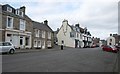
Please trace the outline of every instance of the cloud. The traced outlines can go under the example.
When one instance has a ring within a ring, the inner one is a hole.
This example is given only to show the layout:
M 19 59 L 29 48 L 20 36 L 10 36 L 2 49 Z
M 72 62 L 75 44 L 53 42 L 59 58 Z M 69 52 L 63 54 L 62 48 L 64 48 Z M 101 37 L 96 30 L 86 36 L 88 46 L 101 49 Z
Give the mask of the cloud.
M 38 0 L 32 0 L 26 1 L 20 2 L 22 1 L 16 0 L 19 2 L 12 2 L 14 0 L 11 0 L 11 2 L 8 1 L 10 0 L 6 0 L 6 2 L 7 2 L 16 8 L 16 7 L 25 6 L 26 6 L 26 14 L 31 18 L 36 21 L 41 22 L 42 22 L 46 19 L 48 20 L 49 24 L 50 27 L 54 30 L 61 27 L 63 19 L 67 19 L 68 20 L 70 25 L 72 25 L 78 23 L 79 23 L 81 27 L 87 27 L 90 32 L 91 32 L 92 36 L 99 37 L 102 39 L 103 39 L 109 36 L 110 33 L 117 33 L 118 29 L 118 2 L 119 0 L 86 0 L 76 0 L 78 1 L 72 0 Z M 6 3 L 4 2 L 3 2 L 1 3 Z

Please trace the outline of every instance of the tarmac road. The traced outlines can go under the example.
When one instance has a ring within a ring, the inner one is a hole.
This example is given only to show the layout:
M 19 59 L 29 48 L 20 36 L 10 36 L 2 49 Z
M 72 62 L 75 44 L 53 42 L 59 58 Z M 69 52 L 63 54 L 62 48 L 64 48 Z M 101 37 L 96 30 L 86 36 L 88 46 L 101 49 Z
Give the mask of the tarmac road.
M 5 72 L 116 72 L 118 71 L 118 67 L 116 65 L 118 60 L 117 59 L 117 53 L 106 52 L 101 50 L 101 48 L 70 48 L 64 47 L 64 50 L 60 50 L 59 48 L 49 49 L 47 49 L 44 51 L 29 52 L 23 53 L 17 53 L 12 55 L 8 54 L 4 54 L 2 57 L 2 71 Z

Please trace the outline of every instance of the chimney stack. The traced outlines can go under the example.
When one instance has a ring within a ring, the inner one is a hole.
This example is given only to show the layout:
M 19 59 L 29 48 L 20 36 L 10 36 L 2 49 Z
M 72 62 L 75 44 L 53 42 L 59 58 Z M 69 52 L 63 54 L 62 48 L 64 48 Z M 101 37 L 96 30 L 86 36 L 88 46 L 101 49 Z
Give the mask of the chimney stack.
M 22 10 L 25 15 L 25 11 L 26 7 L 24 6 L 23 6 L 19 8 L 21 9 L 19 10 Z
M 45 25 L 48 25 L 48 21 L 46 19 L 44 22 Z
M 79 27 L 79 24 L 74 25 L 78 27 Z

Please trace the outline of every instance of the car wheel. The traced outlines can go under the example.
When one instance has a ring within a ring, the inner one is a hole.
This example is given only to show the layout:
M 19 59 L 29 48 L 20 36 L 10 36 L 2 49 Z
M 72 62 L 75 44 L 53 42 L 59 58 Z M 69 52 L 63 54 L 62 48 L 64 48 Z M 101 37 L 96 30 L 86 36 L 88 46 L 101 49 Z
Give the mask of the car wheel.
M 12 49 L 8 52 L 11 54 L 14 54 L 15 50 L 14 52 L 14 49 Z
M 117 53 L 117 51 L 113 51 L 111 52 Z

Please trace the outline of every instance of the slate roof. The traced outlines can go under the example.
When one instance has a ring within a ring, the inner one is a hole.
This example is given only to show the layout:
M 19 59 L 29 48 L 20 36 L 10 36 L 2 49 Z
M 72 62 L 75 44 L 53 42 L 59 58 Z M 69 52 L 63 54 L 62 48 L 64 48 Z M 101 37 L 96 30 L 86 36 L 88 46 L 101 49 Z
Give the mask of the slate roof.
M 16 14 L 15 11 L 16 11 L 15 8 L 14 8 L 8 4 L 4 4 L 6 5 L 2 5 L 2 11 L 3 9 L 2 13 L 3 12 L 2 14 L 4 15 L 11 16 L 16 18 L 23 19 L 27 18 L 31 20 L 31 18 L 30 18 L 26 15 L 27 14 L 23 15 L 23 17 Z M 7 9 L 7 7 L 11 7 L 12 8 L 12 12 L 8 12 Z
M 53 32 L 53 31 L 49 26 L 44 24 L 45 23 L 40 23 L 35 21 L 31 21 L 33 22 L 33 28 L 35 29 L 39 29 L 47 31 Z
M 76 31 L 76 27 L 72 25 L 69 25 L 72 30 L 75 31 Z M 79 28 L 79 32 L 84 33 L 84 29 L 80 27 Z M 74 30 L 74 28 L 75 28 L 75 29 Z
M 78 27 L 79 30 L 77 31 L 77 27 L 72 25 L 68 25 L 70 24 L 67 25 L 71 27 L 70 28 L 74 31 L 75 31 L 83 33 L 86 32 L 83 30 L 86 30 L 81 27 Z M 87 30 L 86 34 L 91 36 L 90 32 L 88 31 Z

